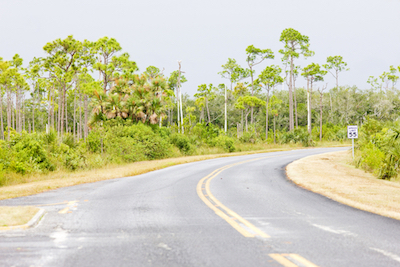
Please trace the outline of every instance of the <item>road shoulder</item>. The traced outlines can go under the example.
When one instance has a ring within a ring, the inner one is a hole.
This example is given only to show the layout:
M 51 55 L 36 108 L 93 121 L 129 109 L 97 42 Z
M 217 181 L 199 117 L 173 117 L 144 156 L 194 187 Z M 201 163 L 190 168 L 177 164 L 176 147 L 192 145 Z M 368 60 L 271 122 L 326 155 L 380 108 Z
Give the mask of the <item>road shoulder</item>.
M 340 203 L 359 209 L 395 219 L 400 220 L 400 183 L 396 182 L 377 179 L 371 174 L 350 165 L 351 155 L 349 151 L 343 151 L 310 156 L 293 162 L 286 167 L 286 172 L 289 179 L 299 186 L 314 192 L 325 196 Z

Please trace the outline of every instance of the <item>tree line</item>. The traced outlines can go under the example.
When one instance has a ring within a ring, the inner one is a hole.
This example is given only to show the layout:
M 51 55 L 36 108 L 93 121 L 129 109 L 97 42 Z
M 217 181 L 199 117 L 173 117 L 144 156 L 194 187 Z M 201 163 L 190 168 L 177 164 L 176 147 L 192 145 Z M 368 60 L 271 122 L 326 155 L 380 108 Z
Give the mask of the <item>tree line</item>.
M 310 58 L 315 54 L 310 48 L 310 38 L 289 27 L 281 32 L 282 49 L 278 51 L 282 61 L 282 65 L 267 65 L 268 60 L 277 56 L 270 48 L 263 49 L 250 45 L 244 51 L 247 67 L 240 66 L 235 59 L 230 58 L 221 67 L 220 74 L 228 83 L 216 85 L 206 83 L 199 85 L 194 99 L 180 90 L 186 81 L 179 61 L 179 68 L 168 75 L 155 66 L 149 66 L 141 74 L 137 65 L 114 38 L 105 37 L 93 42 L 87 40 L 79 41 L 72 36 L 47 43 L 43 48 L 46 56 L 35 58 L 24 68 L 23 59 L 17 53 L 10 61 L 0 59 L 0 102 L 1 138 L 9 140 L 11 133 L 46 131 L 55 130 L 60 137 L 66 134 L 72 135 L 75 140 L 86 140 L 90 130 L 108 120 L 119 119 L 158 125 L 170 128 L 177 132 L 190 134 L 196 123 L 212 124 L 224 130 L 228 135 L 239 138 L 244 135 L 273 142 L 279 132 L 293 131 L 304 127 L 308 133 L 317 132 L 321 141 L 324 137 L 323 125 L 335 125 L 360 124 L 367 116 L 382 120 L 392 120 L 398 117 L 400 98 L 395 86 L 399 77 L 400 67 L 392 66 L 377 78 L 370 76 L 368 82 L 372 88 L 362 89 L 352 86 L 340 86 L 339 75 L 348 69 L 345 60 L 339 55 L 328 57 L 324 63 L 311 63 L 303 67 L 295 64 L 299 57 Z M 324 80 L 327 74 L 334 76 L 336 84 L 329 89 Z M 306 89 L 295 85 L 300 78 L 308 82 Z M 260 73 L 256 73 L 255 66 L 266 65 Z M 283 83 L 289 90 L 280 89 Z

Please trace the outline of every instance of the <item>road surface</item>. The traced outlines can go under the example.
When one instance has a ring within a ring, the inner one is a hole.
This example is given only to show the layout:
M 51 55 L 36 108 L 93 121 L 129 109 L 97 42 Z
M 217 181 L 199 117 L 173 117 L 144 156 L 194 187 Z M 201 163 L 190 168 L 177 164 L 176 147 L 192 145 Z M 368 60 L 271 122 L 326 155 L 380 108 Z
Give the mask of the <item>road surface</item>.
M 40 223 L 33 229 L 0 232 L 0 266 L 277 266 L 293 267 L 298 266 L 314 267 L 319 266 L 400 266 L 400 222 L 346 206 L 298 187 L 287 179 L 284 166 L 295 160 L 309 155 L 343 150 L 349 148 L 318 148 L 302 150 L 250 155 L 215 159 L 175 166 L 141 175 L 64 188 L 32 196 L 0 201 L 0 205 L 35 205 L 46 209 L 47 213 Z

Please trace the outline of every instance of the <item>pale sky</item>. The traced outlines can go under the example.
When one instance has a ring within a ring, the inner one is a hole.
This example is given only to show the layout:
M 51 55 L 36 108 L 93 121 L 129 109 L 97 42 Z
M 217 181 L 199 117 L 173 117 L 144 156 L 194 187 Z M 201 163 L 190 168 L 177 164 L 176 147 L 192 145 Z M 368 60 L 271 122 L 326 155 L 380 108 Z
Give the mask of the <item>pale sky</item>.
M 182 60 L 182 68 L 188 80 L 183 86 L 183 91 L 193 95 L 201 83 L 219 84 L 228 81 L 221 78 L 218 73 L 229 57 L 237 60 L 243 67 L 247 67 L 245 50 L 247 46 L 252 44 L 262 49 L 269 48 L 275 52 L 275 60 L 267 60 L 257 66 L 256 75 L 269 64 L 281 64 L 281 55 L 277 52 L 284 46 L 279 41 L 280 33 L 286 28 L 293 28 L 310 37 L 310 49 L 316 52 L 314 57 L 294 62 L 303 67 L 313 62 L 323 64 L 328 56 L 341 55 L 348 64 L 350 71 L 339 74 L 339 85 L 356 85 L 361 88 L 369 87 L 366 82 L 370 75 L 377 76 L 388 70 L 390 65 L 400 66 L 400 0 L 250 0 L 246 1 L 230 0 L 204 0 L 200 1 L 180 0 L 169 1 L 165 0 L 106 0 L 87 1 L 83 0 L 0 0 L 0 56 L 7 60 L 17 53 L 23 57 L 26 65 L 33 57 L 45 56 L 42 49 L 47 42 L 72 35 L 79 40 L 87 39 L 93 41 L 105 36 L 116 38 L 123 48 L 139 66 L 141 73 L 150 65 L 163 69 L 167 75 L 178 68 L 177 60 Z M 329 88 L 335 85 L 334 77 L 329 74 L 325 78 Z M 299 78 L 298 86 L 305 85 L 304 79 Z

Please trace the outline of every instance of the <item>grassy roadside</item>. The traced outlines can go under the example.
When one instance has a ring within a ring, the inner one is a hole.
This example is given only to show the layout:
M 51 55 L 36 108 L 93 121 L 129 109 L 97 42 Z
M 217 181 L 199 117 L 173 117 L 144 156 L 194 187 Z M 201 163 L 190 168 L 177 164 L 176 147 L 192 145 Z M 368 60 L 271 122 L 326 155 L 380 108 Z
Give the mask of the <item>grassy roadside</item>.
M 111 165 L 98 169 L 78 171 L 76 172 L 58 171 L 47 174 L 40 174 L 29 177 L 25 183 L 0 187 L 0 200 L 31 195 L 63 187 L 71 186 L 86 183 L 90 183 L 105 180 L 137 175 L 152 171 L 162 169 L 170 166 L 187 163 L 210 159 L 260 153 L 291 150 L 294 149 L 299 149 L 299 147 L 287 146 L 255 151 L 250 151 L 231 153 L 203 155 L 189 156 L 148 161 L 144 161 L 121 165 Z
M 20 207 L 0 207 L 0 228 L 3 227 L 15 226 L 19 225 L 23 225 L 29 222 L 29 221 L 39 210 L 39 208 L 27 206 L 24 206 Z
M 371 174 L 356 168 L 349 164 L 351 161 L 351 153 L 348 151 L 311 156 L 298 160 L 288 165 L 286 169 L 288 178 L 298 185 L 311 191 L 318 193 L 341 203 L 363 210 L 384 216 L 400 220 L 400 185 L 399 181 L 387 181 L 378 179 Z

